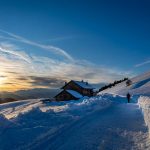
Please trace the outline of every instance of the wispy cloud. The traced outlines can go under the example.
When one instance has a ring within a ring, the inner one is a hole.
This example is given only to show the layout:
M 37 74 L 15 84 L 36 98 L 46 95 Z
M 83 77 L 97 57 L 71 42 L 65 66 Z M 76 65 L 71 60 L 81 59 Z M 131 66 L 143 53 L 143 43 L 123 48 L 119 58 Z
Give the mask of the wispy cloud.
M 0 30 L 3 34 L 4 33 L 8 34 L 11 38 L 12 39 L 22 42 L 27 44 L 41 48 L 52 52 L 56 54 L 61 55 L 67 58 L 68 60 L 73 61 L 74 60 L 72 56 L 70 55 L 64 50 L 60 48 L 50 45 L 46 45 L 35 42 L 34 42 L 23 37 L 17 35 L 13 33 L 8 32 L 3 30 Z M 8 36 L 7 38 L 9 38 Z
M 43 77 L 33 76 L 28 77 L 31 79 L 30 83 L 33 84 L 31 85 L 36 87 L 37 86 L 42 86 L 50 88 L 49 87 L 57 88 L 61 86 L 65 83 L 65 80 L 61 79 L 58 78 L 58 79 L 55 77 Z
M 31 63 L 30 57 L 23 52 L 17 51 L 13 49 L 15 49 L 17 48 L 13 45 L 9 43 L 0 43 L 0 50 L 1 52 L 10 54 L 15 56 L 27 62 L 27 63 Z
M 135 67 L 141 67 L 145 65 L 150 64 L 150 60 L 146 60 L 148 61 L 145 61 L 141 63 L 135 65 Z

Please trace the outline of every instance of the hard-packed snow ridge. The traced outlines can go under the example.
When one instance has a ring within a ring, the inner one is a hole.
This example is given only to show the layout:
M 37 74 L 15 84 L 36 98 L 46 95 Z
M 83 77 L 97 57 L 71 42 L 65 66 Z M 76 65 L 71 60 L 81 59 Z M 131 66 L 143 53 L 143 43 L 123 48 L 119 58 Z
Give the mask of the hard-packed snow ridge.
M 138 103 L 140 107 L 142 110 L 144 117 L 145 122 L 148 127 L 149 131 L 149 135 L 150 133 L 150 97 L 146 96 L 142 96 L 138 99 Z

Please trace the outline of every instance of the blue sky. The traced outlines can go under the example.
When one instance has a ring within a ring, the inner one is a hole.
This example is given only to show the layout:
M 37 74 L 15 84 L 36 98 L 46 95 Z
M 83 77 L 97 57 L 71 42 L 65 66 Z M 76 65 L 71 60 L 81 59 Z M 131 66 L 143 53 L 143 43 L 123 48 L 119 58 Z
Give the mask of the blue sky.
M 149 70 L 150 60 L 150 41 L 150 2 L 147 0 L 113 0 L 115 1 L 107 0 L 86 0 L 88 1 L 80 0 L 48 0 L 31 0 L 33 1 L 25 0 L 15 0 L 11 1 L 5 0 L 7 1 L 1 1 L 0 10 L 0 33 L 1 51 L 1 60 L 10 60 L 3 64 L 2 76 L 8 76 L 9 66 L 6 70 L 6 64 L 8 64 L 15 60 L 16 63 L 12 68 L 14 71 L 17 63 L 20 64 L 21 72 L 12 71 L 19 75 L 22 77 L 26 78 L 25 72 L 33 72 L 27 77 L 31 82 L 34 80 L 29 77 L 37 76 L 44 79 L 48 77 L 60 79 L 69 80 L 73 78 L 80 80 L 80 79 L 84 79 L 94 83 L 105 82 L 110 82 L 115 79 L 119 79 L 125 76 L 132 76 Z M 41 67 L 35 63 L 35 57 L 40 60 Z M 31 70 L 26 66 L 34 66 L 36 71 Z M 25 64 L 25 59 L 29 61 L 30 58 L 30 64 Z M 38 70 L 44 70 L 44 73 L 39 73 Z

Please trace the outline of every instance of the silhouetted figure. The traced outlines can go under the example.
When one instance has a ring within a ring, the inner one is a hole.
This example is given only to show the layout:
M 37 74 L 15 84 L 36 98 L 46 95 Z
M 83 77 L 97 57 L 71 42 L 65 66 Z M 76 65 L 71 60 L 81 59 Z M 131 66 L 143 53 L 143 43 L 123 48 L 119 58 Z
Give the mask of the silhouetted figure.
M 131 96 L 129 92 L 127 95 L 128 104 L 129 102 L 130 104 L 130 100 Z

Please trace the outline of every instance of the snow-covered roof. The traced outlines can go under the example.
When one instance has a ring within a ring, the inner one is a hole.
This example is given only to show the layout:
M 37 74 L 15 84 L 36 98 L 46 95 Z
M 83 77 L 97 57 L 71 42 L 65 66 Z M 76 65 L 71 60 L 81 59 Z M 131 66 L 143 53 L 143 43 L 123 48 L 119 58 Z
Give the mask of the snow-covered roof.
M 82 98 L 83 96 L 79 93 L 73 90 L 66 90 L 67 92 L 76 98 Z
M 80 81 L 71 80 L 81 87 L 85 89 L 94 89 L 88 82 Z

